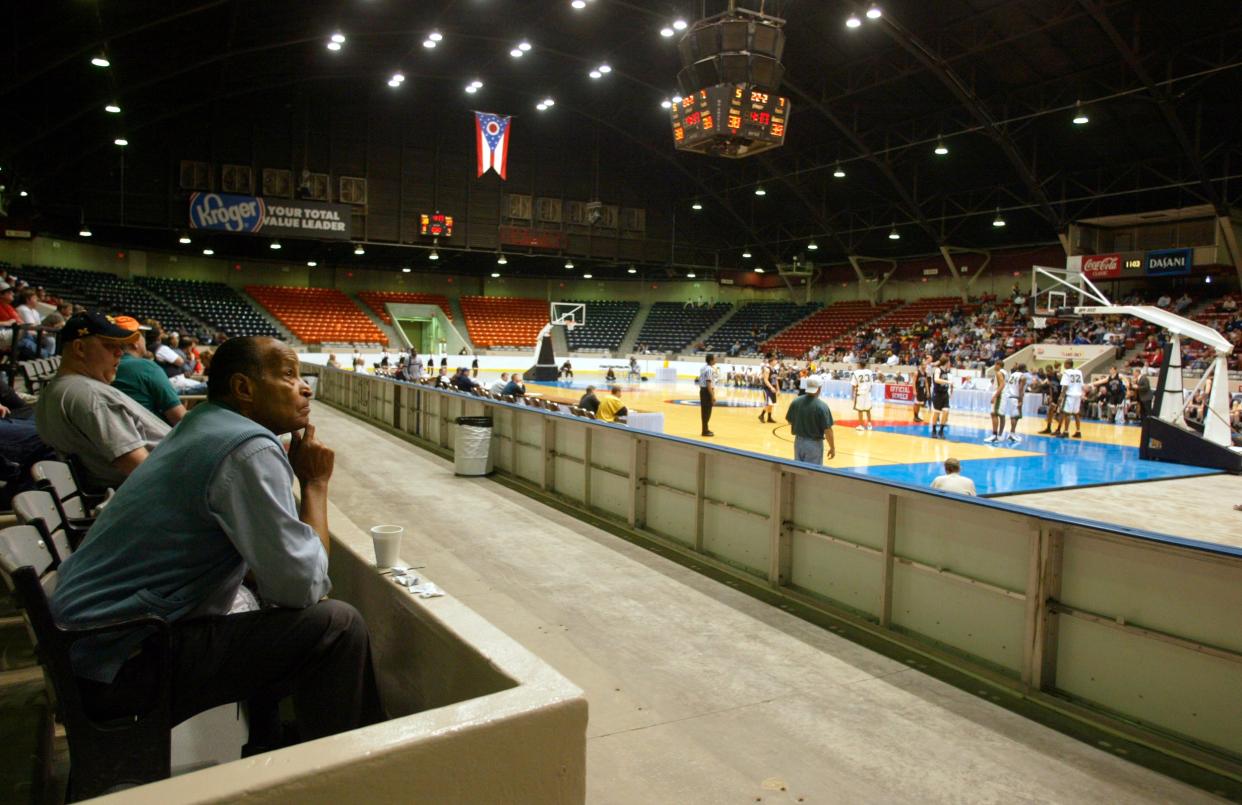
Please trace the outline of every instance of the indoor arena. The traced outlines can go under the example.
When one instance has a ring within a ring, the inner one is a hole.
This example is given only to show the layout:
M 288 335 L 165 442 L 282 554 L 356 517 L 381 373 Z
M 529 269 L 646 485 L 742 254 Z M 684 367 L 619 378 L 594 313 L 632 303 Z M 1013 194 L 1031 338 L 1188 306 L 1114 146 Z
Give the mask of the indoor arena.
M 0 601 L 0 803 L 316 803 L 1142 803 L 1242 801 L 1242 50 L 1242 5 L 1221 0 L 1179 5 L 1128 0 L 677 0 L 267 0 L 54 0 L 5 8 L 0 71 Z

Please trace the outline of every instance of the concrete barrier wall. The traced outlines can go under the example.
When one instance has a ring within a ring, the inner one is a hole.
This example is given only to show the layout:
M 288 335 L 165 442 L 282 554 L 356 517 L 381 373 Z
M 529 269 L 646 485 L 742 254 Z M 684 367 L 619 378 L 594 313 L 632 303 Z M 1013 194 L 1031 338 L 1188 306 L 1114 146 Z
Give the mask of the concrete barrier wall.
M 966 498 L 491 400 L 325 368 L 320 377 L 319 398 L 444 451 L 453 451 L 453 419 L 462 415 L 494 417 L 496 468 L 529 490 L 736 575 L 751 583 L 840 618 L 900 645 L 1016 691 L 1024 698 L 1222 773 L 1237 775 L 1242 766 L 1242 631 L 1236 624 L 1242 605 L 1242 550 L 1063 517 L 998 502 Z
M 450 595 L 422 601 L 375 571 L 371 538 L 330 505 L 332 595 L 359 608 L 371 629 L 375 668 L 385 705 L 394 718 L 377 725 L 213 767 L 97 800 L 120 803 L 306 803 L 401 802 L 468 803 L 501 802 L 582 803 L 585 799 L 587 703 L 581 690 Z

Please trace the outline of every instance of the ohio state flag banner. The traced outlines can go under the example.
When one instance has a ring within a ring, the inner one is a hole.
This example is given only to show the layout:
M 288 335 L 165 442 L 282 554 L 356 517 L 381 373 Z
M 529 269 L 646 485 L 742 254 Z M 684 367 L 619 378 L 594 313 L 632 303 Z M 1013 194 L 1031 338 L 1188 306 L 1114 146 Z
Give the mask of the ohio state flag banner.
M 511 117 L 485 112 L 475 112 L 476 124 L 477 168 L 480 177 L 489 170 L 495 171 L 503 180 L 506 176 L 510 125 Z

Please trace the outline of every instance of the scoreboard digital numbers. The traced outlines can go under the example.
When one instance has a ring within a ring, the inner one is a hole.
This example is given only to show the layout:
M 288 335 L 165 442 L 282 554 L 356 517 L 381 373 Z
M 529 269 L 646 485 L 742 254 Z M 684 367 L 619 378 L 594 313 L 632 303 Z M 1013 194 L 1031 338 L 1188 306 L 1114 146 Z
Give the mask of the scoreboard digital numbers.
M 723 84 L 701 89 L 672 106 L 673 143 L 677 149 L 736 158 L 748 156 L 783 145 L 787 129 L 790 105 L 787 98 L 743 84 Z
M 438 212 L 431 214 L 420 214 L 420 235 L 435 237 L 451 237 L 453 228 L 453 217 Z

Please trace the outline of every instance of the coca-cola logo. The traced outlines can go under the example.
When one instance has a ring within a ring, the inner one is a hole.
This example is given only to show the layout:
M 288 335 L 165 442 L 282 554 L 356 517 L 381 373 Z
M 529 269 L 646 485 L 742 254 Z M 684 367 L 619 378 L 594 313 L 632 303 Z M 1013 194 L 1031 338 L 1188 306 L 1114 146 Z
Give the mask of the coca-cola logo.
M 1082 260 L 1082 270 L 1085 275 L 1090 278 L 1116 277 L 1120 274 L 1121 266 L 1121 254 L 1110 254 L 1108 255 L 1084 256 Z

